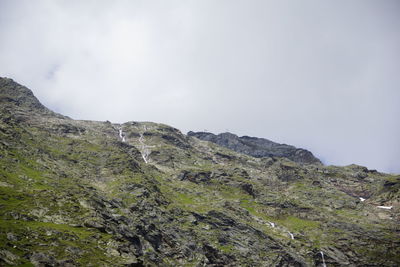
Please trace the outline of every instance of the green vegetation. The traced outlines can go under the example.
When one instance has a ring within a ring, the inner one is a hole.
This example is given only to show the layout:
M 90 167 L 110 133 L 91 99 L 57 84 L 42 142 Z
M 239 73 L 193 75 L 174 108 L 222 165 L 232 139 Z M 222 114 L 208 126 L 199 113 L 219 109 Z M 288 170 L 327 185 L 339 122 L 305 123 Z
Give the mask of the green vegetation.
M 400 264 L 398 228 L 399 176 L 383 174 L 355 165 L 343 167 L 300 164 L 284 158 L 255 158 L 185 135 L 166 125 L 147 122 L 129 122 L 122 125 L 127 142 L 120 141 L 118 129 L 122 126 L 106 122 L 76 121 L 31 105 L 17 104 L 11 101 L 0 105 L 0 211 L 0 265 L 31 266 L 41 264 L 50 266 L 71 264 L 78 266 L 203 266 L 251 266 L 304 265 L 315 266 L 320 264 L 318 253 L 323 250 L 328 265 L 357 265 L 396 266 Z M 17 96 L 27 95 L 27 89 L 0 79 L 0 95 L 13 99 Z M 143 148 L 139 139 L 141 134 L 150 151 L 148 165 L 142 159 Z M 394 206 L 391 210 L 376 209 L 377 205 Z M 4 90 L 4 83 L 14 90 Z M 368 199 L 361 203 L 359 196 Z M 288 232 L 295 236 L 292 240 Z

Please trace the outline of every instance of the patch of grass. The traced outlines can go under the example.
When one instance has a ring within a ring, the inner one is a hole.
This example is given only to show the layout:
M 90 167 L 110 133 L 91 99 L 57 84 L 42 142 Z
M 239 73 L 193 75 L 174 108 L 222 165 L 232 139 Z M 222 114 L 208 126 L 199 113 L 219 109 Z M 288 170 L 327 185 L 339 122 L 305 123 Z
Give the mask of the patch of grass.
M 218 244 L 216 245 L 217 249 L 218 249 L 223 252 L 228 254 L 233 252 L 234 250 L 234 249 L 233 245 L 229 244 L 230 245 L 222 245 Z
M 14 220 L 2 220 L 0 222 L 0 249 L 5 249 L 20 257 L 19 263 L 26 266 L 30 266 L 28 262 L 24 257 L 26 253 L 41 252 L 54 256 L 57 260 L 72 259 L 83 266 L 93 266 L 108 262 L 110 265 L 114 260 L 105 254 L 106 244 L 113 237 L 109 234 L 100 232 L 95 229 L 75 227 L 63 224 L 48 223 L 46 222 Z M 15 239 L 7 240 L 7 233 L 14 235 Z
M 193 196 L 189 196 L 188 194 L 180 193 L 176 193 L 176 198 L 181 204 L 186 205 L 192 205 L 196 203 L 193 198 Z
M 287 216 L 286 218 L 277 220 L 277 223 L 284 225 L 289 229 L 293 231 L 300 232 L 314 229 L 319 227 L 321 223 L 314 221 L 310 220 L 302 219 L 292 216 Z
M 239 205 L 248 211 L 252 214 L 257 216 L 261 215 L 261 214 L 257 212 L 256 207 L 254 201 L 253 201 L 246 199 L 242 199 Z

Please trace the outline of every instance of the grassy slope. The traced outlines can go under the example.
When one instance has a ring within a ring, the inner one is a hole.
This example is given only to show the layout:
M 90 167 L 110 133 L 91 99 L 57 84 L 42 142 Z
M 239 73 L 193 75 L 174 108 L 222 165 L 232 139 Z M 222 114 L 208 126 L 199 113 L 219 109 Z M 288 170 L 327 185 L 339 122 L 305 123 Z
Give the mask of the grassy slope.
M 272 265 L 291 260 L 281 257 L 299 257 L 299 261 L 312 266 L 321 262 L 317 252 L 324 251 L 328 263 L 368 264 L 393 266 L 399 263 L 398 204 L 399 196 L 398 189 L 399 177 L 372 172 L 357 166 L 340 167 L 302 166 L 285 159 L 256 159 L 192 138 L 187 138 L 174 129 L 164 125 L 151 123 L 128 123 L 122 126 L 128 139 L 126 143 L 119 142 L 117 126 L 109 123 L 77 121 L 62 118 L 27 115 L 22 109 L 8 113 L 4 109 L 0 130 L 0 255 L 4 263 L 25 264 L 41 260 L 41 255 L 60 263 L 70 262 L 83 266 L 115 266 L 136 262 L 167 265 L 196 265 L 231 257 L 237 264 L 246 265 L 263 264 Z M 129 219 L 125 226 L 140 239 L 140 251 L 130 247 L 133 238 L 117 227 L 125 217 Z M 144 164 L 140 152 L 142 148 L 139 139 L 141 132 L 151 151 L 148 164 Z M 394 211 L 378 210 L 376 205 L 395 205 Z M 359 195 L 369 199 L 360 203 Z M 291 240 L 288 232 L 294 233 L 295 239 Z M 277 226 L 273 229 L 268 222 L 274 222 Z M 185 177 L 183 171 L 190 172 Z

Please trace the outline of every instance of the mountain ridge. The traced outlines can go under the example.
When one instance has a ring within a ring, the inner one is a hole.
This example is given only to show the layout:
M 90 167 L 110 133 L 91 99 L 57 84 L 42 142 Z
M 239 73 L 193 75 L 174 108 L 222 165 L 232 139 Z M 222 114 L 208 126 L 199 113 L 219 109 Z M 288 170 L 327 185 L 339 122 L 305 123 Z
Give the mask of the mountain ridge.
M 108 122 L 74 120 L 44 109 L 27 93 L 17 83 L 0 80 L 0 155 L 0 265 L 57 266 L 324 266 L 395 266 L 399 264 L 399 224 L 400 176 L 385 174 L 356 165 L 342 167 L 299 163 L 284 157 L 253 157 L 189 135 L 184 135 L 177 129 L 163 124 L 133 121 L 120 124 Z
M 202 140 L 209 141 L 241 153 L 256 157 L 285 157 L 298 163 L 309 164 L 321 164 L 323 163 L 308 150 L 284 144 L 279 144 L 264 138 L 260 138 L 247 136 L 238 137 L 237 135 L 227 132 L 216 135 L 208 132 L 196 132 L 190 131 L 187 135 L 196 137 Z

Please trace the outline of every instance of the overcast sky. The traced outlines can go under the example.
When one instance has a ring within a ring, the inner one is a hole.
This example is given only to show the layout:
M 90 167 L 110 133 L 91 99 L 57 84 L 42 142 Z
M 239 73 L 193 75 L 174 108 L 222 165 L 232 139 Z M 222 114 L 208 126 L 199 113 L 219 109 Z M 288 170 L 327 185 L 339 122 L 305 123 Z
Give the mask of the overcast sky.
M 327 164 L 344 165 L 355 163 L 383 171 L 400 173 L 400 1 L 378 0 L 253 1 L 247 0 L 149 1 L 38 1 L 0 0 L 0 76 L 9 77 L 33 90 L 36 96 L 49 108 L 75 119 L 108 120 L 113 122 L 142 121 L 162 122 L 178 128 L 184 132 L 206 130 L 216 133 L 228 131 L 241 135 L 256 136 L 309 149 Z

